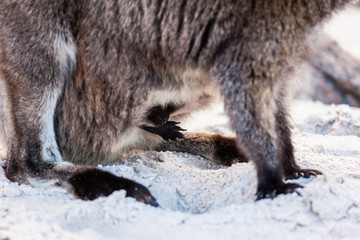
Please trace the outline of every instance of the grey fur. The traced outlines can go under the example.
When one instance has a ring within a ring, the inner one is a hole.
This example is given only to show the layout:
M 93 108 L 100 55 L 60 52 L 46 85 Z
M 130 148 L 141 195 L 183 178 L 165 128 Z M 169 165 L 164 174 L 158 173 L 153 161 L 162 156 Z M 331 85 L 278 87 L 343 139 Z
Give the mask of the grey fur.
M 192 152 L 219 161 L 215 153 L 219 146 L 234 146 L 234 139 L 225 138 L 209 135 L 187 134 L 185 139 L 166 143 L 157 135 L 145 131 L 139 127 L 154 124 L 147 121 L 147 112 L 154 106 L 172 104 L 179 107 L 170 114 L 170 121 L 179 121 L 190 113 L 210 104 L 219 90 L 225 101 L 225 107 L 235 131 L 239 155 L 230 155 L 243 161 L 250 159 L 255 162 L 259 179 L 258 198 L 271 197 L 280 193 L 292 192 L 299 185 L 283 183 L 282 177 L 290 178 L 320 173 L 312 170 L 302 170 L 295 164 L 285 104 L 286 82 L 304 51 L 307 37 L 318 24 L 330 17 L 331 13 L 352 2 L 351 0 L 262 0 L 242 1 L 220 0 L 162 0 L 147 1 L 135 0 L 69 0 L 59 1 L 37 0 L 28 1 L 2 0 L 0 4 L 0 79 L 2 87 L 1 94 L 6 97 L 0 105 L 7 132 L 6 137 L 8 148 L 7 162 L 5 168 L 7 177 L 13 181 L 28 182 L 32 179 L 53 179 L 80 195 L 75 183 L 88 168 L 63 163 L 63 159 L 78 164 L 89 165 L 112 162 L 131 149 L 172 149 Z M 135 195 L 138 200 L 150 203 L 150 196 Z M 105 183 L 101 183 L 99 195 L 107 195 L 101 192 Z M 209 150 L 199 151 L 199 146 Z M 235 162 L 231 158 L 226 164 Z M 79 196 L 89 199 L 93 196 Z

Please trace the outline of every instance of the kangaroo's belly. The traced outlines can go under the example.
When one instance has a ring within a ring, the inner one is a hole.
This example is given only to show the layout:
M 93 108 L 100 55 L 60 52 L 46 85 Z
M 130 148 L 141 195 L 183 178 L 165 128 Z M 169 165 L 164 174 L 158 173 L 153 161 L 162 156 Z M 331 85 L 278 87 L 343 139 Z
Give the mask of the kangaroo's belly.
M 137 149 L 151 149 L 157 145 L 162 141 L 164 141 L 162 137 L 156 134 L 147 131 L 141 128 L 143 126 L 155 127 L 168 121 L 180 122 L 190 116 L 194 112 L 207 108 L 215 101 L 219 98 L 219 90 L 216 83 L 209 78 L 204 72 L 200 71 L 189 70 L 183 72 L 177 76 L 178 81 L 182 83 L 180 86 L 150 91 L 147 95 L 146 99 L 133 116 L 133 121 L 132 126 L 125 130 L 123 134 L 111 147 L 111 153 L 115 155 L 120 155 L 130 150 Z
M 220 96 L 217 85 L 206 72 L 199 70 L 186 70 L 173 73 L 175 83 L 170 84 L 154 89 L 141 88 L 131 93 L 131 89 L 127 89 L 121 85 L 117 90 L 95 87 L 85 82 L 84 84 L 75 83 L 80 86 L 86 86 L 80 89 L 74 84 L 67 87 L 56 121 L 56 133 L 59 146 L 64 159 L 75 163 L 89 165 L 104 164 L 119 161 L 125 153 L 135 149 L 152 149 L 165 139 L 161 136 L 148 129 L 160 128 L 169 121 L 179 122 L 194 112 L 206 108 Z

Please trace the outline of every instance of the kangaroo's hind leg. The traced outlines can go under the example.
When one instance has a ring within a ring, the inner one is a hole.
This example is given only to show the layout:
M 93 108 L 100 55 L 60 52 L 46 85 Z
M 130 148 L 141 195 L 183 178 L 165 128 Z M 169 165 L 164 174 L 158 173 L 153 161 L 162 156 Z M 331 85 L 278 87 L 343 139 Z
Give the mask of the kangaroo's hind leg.
M 218 79 L 225 102 L 225 108 L 230 118 L 232 126 L 236 133 L 237 144 L 248 158 L 254 161 L 257 171 L 258 182 L 257 193 L 257 199 L 268 198 L 272 198 L 279 194 L 284 194 L 293 192 L 297 188 L 302 186 L 292 183 L 284 183 L 283 178 L 283 171 L 279 153 L 279 138 L 276 132 L 276 114 L 278 110 L 276 102 L 279 97 L 280 87 L 284 82 L 279 78 L 277 62 L 266 58 L 267 51 L 272 52 L 272 45 L 266 45 L 269 49 L 264 48 L 265 55 L 260 55 L 249 46 L 234 44 L 233 46 L 229 46 L 226 53 L 223 58 L 219 58 L 216 67 L 212 70 L 214 75 Z M 236 59 L 236 62 L 229 60 Z

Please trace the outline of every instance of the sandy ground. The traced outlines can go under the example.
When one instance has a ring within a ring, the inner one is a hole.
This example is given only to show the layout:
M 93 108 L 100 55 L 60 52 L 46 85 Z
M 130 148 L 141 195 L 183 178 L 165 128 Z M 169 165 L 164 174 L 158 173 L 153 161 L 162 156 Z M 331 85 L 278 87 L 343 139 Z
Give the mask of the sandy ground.
M 239 163 L 230 167 L 221 167 L 199 157 L 184 153 L 166 152 L 136 152 L 121 164 L 99 167 L 120 175 L 133 179 L 147 186 L 159 202 L 162 208 L 154 208 L 124 197 L 126 192 L 121 191 L 94 201 L 83 201 L 75 199 L 63 190 L 58 188 L 43 189 L 9 182 L 0 171 L 0 239 L 104 239 L 269 239 L 339 239 L 345 237 L 349 239 L 360 239 L 360 110 L 344 106 L 327 106 L 317 103 L 297 101 L 293 107 L 294 140 L 297 160 L 302 167 L 319 169 L 325 174 L 317 178 L 301 179 L 295 181 L 306 187 L 297 194 L 282 195 L 273 200 L 264 200 L 255 202 L 256 176 L 253 164 Z M 195 117 L 190 124 L 192 129 L 231 135 L 226 118 L 219 106 L 212 112 Z
M 184 153 L 166 152 L 136 152 L 120 164 L 99 167 L 119 175 L 133 179 L 148 187 L 162 207 L 154 208 L 125 197 L 125 191 L 117 192 L 106 198 L 100 198 L 94 201 L 82 201 L 74 198 L 63 190 L 55 187 L 44 189 L 8 182 L 0 168 L 0 240 L 33 239 L 39 240 L 64 239 L 165 239 L 321 239 L 360 239 L 360 109 L 351 108 L 346 106 L 326 106 L 320 103 L 297 101 L 292 106 L 293 131 L 296 159 L 302 167 L 319 169 L 325 174 L 317 178 L 295 180 L 306 188 L 298 190 L 299 194 L 280 195 L 274 200 L 269 199 L 255 202 L 256 174 L 252 163 L 239 163 L 229 167 L 222 167 L 196 156 Z M 226 135 L 233 135 L 228 126 L 228 121 L 220 106 L 216 106 L 212 112 L 200 114 L 186 124 L 188 129 L 222 133 Z M 332 24 L 327 29 L 335 28 Z

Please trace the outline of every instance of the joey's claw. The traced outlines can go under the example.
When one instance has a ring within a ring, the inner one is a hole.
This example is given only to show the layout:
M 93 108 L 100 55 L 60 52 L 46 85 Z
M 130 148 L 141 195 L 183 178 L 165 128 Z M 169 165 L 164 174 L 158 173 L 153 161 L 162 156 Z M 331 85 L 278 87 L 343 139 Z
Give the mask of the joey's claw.
M 186 129 L 183 129 L 179 126 L 176 125 L 180 123 L 179 122 L 169 121 L 164 124 L 160 126 L 157 127 L 141 126 L 142 129 L 151 133 L 161 136 L 164 140 L 168 141 L 169 140 L 175 140 L 178 138 L 184 138 L 184 135 L 179 131 L 186 131 Z
M 186 129 L 182 129 L 180 126 L 176 126 L 181 123 L 179 122 L 169 121 L 167 122 L 163 125 L 166 128 L 179 131 L 186 131 Z
M 299 194 L 299 195 L 301 194 L 296 191 L 297 188 L 302 188 L 304 187 L 300 185 L 295 183 L 282 183 L 282 184 L 276 187 L 270 187 L 266 188 L 265 186 L 261 187 L 258 187 L 258 190 L 256 196 L 256 201 L 266 198 L 270 198 L 272 199 L 276 197 L 277 195 L 282 194 L 286 194 L 295 192 Z

